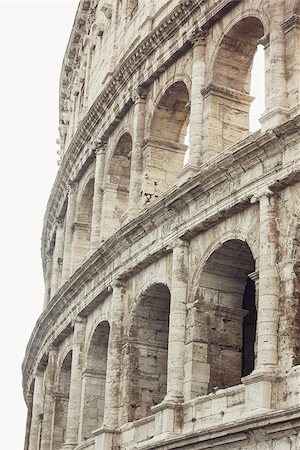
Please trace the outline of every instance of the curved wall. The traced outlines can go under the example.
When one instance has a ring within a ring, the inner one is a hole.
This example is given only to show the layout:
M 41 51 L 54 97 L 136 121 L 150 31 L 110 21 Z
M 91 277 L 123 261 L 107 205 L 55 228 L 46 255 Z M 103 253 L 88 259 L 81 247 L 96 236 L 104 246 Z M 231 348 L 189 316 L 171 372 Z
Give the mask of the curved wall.
M 86 448 L 106 450 L 203 448 L 284 449 L 299 448 L 299 339 L 300 335 L 299 292 L 300 167 L 299 162 L 300 31 L 297 1 L 227 0 L 186 1 L 101 0 L 80 2 L 63 63 L 60 87 L 60 166 L 46 209 L 41 247 L 45 279 L 44 309 L 30 337 L 23 364 L 23 389 L 28 408 L 25 450 Z M 265 111 L 260 120 L 262 129 L 252 134 L 249 130 L 251 67 L 258 44 L 265 46 Z

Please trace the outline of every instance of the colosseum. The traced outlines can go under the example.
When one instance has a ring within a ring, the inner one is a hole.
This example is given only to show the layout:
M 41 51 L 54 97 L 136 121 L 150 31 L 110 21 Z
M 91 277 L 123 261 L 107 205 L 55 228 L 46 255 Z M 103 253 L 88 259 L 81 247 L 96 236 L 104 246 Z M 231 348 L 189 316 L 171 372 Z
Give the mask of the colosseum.
M 300 98 L 300 0 L 80 0 L 62 66 L 60 83 L 59 168 L 45 214 L 41 248 L 45 283 L 44 308 L 29 339 L 23 364 L 23 390 L 28 409 L 24 450 L 203 450 L 300 450 Z M 250 132 L 249 122 L 251 103 L 250 86 L 253 60 L 259 45 L 264 50 L 265 108 L 258 131 Z

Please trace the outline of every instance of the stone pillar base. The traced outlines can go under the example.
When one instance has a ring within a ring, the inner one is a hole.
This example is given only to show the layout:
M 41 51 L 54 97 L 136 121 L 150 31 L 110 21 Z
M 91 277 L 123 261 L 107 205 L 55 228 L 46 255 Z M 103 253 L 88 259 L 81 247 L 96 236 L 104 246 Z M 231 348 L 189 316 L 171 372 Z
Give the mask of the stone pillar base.
M 296 405 L 297 407 L 300 403 L 300 365 L 296 365 L 298 366 L 295 366 L 289 371 L 287 375 L 288 395 L 289 396 L 288 401 L 291 405 L 291 406 Z
M 251 374 L 247 376 L 242 378 L 242 382 L 245 386 L 245 415 L 252 415 L 255 411 L 255 414 L 262 413 L 272 410 L 272 393 L 273 387 L 278 377 L 276 372 L 276 368 L 272 369 L 258 369 L 254 370 Z
M 104 428 L 103 428 L 93 432 L 92 435 L 95 439 L 95 450 L 113 450 L 113 441 L 115 430 Z
M 279 108 L 275 110 L 273 110 L 262 115 L 259 121 L 261 124 L 261 131 L 264 132 L 268 130 L 272 129 L 280 125 L 286 121 L 289 117 L 289 112 L 285 109 Z
M 159 404 L 152 407 L 151 409 L 155 416 L 155 437 L 159 436 L 160 441 L 163 436 L 167 436 L 171 434 L 176 434 L 181 433 L 182 415 L 182 410 L 181 403 L 176 402 L 167 400 Z
M 61 448 L 60 450 L 72 450 L 79 444 L 75 443 L 65 443 Z
M 191 165 L 192 164 L 187 164 L 183 169 L 178 176 L 178 181 L 177 183 L 179 186 L 186 182 L 189 178 L 191 178 L 196 175 L 199 171 L 199 166 Z

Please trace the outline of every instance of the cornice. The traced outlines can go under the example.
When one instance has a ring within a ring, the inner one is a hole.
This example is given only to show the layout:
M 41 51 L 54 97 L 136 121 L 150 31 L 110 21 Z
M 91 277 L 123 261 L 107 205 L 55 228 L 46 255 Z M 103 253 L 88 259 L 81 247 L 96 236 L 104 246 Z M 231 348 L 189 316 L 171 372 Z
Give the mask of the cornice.
M 47 240 L 50 236 L 54 218 L 57 216 L 59 208 L 63 206 L 66 184 L 71 175 L 77 179 L 91 159 L 84 160 L 80 168 L 78 163 L 83 149 L 89 144 L 97 126 L 102 134 L 96 138 L 107 140 L 109 135 L 131 106 L 133 102 L 133 93 L 128 91 L 129 82 L 134 74 L 145 64 L 149 55 L 155 51 L 159 45 L 166 41 L 194 16 L 193 24 L 189 34 L 185 34 L 177 45 L 166 56 L 166 60 L 161 62 L 161 67 L 164 69 L 171 64 L 185 51 L 192 45 L 192 32 L 197 28 L 209 27 L 215 21 L 219 20 L 222 14 L 229 9 L 234 7 L 241 0 L 220 0 L 206 12 L 205 8 L 208 2 L 204 0 L 182 0 L 176 8 L 146 37 L 116 69 L 111 79 L 97 98 L 79 125 L 63 158 L 48 201 L 44 219 L 41 250 L 43 259 L 46 248 Z M 92 2 L 86 1 L 81 1 L 76 15 L 75 24 L 69 42 L 63 64 L 63 73 L 67 66 L 67 61 L 76 59 L 73 53 L 79 49 L 79 43 L 87 31 L 87 27 L 91 19 L 88 20 L 88 6 Z M 158 67 L 151 72 L 147 71 L 147 79 L 144 73 L 137 83 L 142 87 L 146 87 L 162 72 Z M 109 122 L 105 121 L 106 113 L 115 101 L 117 103 L 114 117 Z M 70 83 L 70 77 L 61 76 L 61 87 Z M 132 92 L 139 87 L 132 86 Z M 85 27 L 76 23 L 88 24 Z M 81 38 L 77 37 L 80 30 Z
M 257 180 L 256 178 L 233 190 L 234 182 L 249 169 L 261 164 L 272 156 L 280 155 L 283 162 L 286 148 L 283 144 L 284 140 L 294 142 L 297 138 L 299 146 L 299 118 L 289 121 L 270 132 L 254 134 L 228 151 L 218 155 L 200 167 L 199 173 L 181 185 L 173 187 L 163 195 L 141 211 L 138 217 L 125 225 L 99 247 L 58 291 L 38 320 L 29 341 L 23 365 L 24 381 L 24 393 L 28 392 L 27 385 L 30 375 L 50 344 L 60 339 L 60 335 L 64 336 L 74 316 L 87 314 L 109 295 L 111 285 L 115 279 L 125 281 L 141 270 L 172 251 L 172 243 L 178 238 L 189 240 L 221 221 L 249 207 L 251 198 L 268 186 L 273 190 L 279 191 L 292 184 L 300 181 L 300 161 L 296 159 L 280 167 L 276 166 L 276 171 L 271 168 Z M 221 190 L 223 194 L 220 200 L 204 206 L 188 219 L 176 222 L 175 218 L 194 201 L 203 196 L 213 195 Z M 171 219 L 171 223 L 179 223 L 178 227 L 170 227 L 163 239 L 154 240 L 150 246 L 146 236 Z M 126 260 L 117 259 L 125 250 L 139 242 L 139 252 L 132 251 Z M 94 283 L 90 289 L 86 287 L 100 273 L 104 274 L 100 283 Z M 49 324 L 56 323 L 56 334 L 50 334 Z
M 228 448 L 232 448 L 237 445 L 258 444 L 262 442 L 261 436 L 263 435 L 266 439 L 276 439 L 279 435 L 283 436 L 287 433 L 291 433 L 291 430 L 295 434 L 299 433 L 300 421 L 300 415 L 299 408 L 284 409 L 286 410 L 264 412 L 260 414 L 256 414 L 252 416 L 244 417 L 227 424 L 220 424 L 215 426 L 211 426 L 206 429 L 178 435 L 173 435 L 163 440 L 164 450 L 179 450 L 211 448 L 224 445 Z M 145 443 L 142 447 L 142 450 L 153 450 L 157 449 L 158 442 Z M 182 408 L 187 409 L 193 403 L 198 403 L 201 399 L 197 399 L 184 403 Z M 134 427 L 135 423 L 128 424 Z M 219 395 L 224 395 L 221 390 Z M 214 395 L 213 399 L 219 397 Z M 149 417 L 154 420 L 153 416 Z M 206 396 L 205 401 L 208 401 Z

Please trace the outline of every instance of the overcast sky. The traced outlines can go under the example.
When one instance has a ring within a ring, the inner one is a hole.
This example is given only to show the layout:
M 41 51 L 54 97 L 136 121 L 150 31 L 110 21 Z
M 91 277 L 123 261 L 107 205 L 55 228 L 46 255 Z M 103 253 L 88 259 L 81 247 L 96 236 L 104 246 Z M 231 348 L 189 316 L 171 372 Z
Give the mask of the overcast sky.
M 0 450 L 23 450 L 25 429 L 26 410 L 21 387 L 21 366 L 26 346 L 35 323 L 42 309 L 44 289 L 40 255 L 40 243 L 43 217 L 48 197 L 57 171 L 58 101 L 60 69 L 78 4 L 77 0 L 28 1 L 0 0 L 1 97 L 0 101 L 1 115 L 0 129 L 1 155 L 0 163 L 1 195 L 0 223 L 1 229 L 1 266 L 0 270 L 1 290 L 0 326 L 1 330 L 0 387 L 1 391 L 0 406 Z
M 0 0 L 1 102 L 0 134 L 1 144 L 1 209 L 0 224 L 1 228 L 0 271 L 1 291 L 0 326 L 1 330 L 0 409 L 0 450 L 22 450 L 24 441 L 26 410 L 21 387 L 21 366 L 26 346 L 35 323 L 42 310 L 44 290 L 40 253 L 40 244 L 43 217 L 50 192 L 57 170 L 58 104 L 59 80 L 61 65 L 78 4 L 77 0 L 64 0 L 8 1 Z M 261 109 L 261 101 L 257 107 Z

